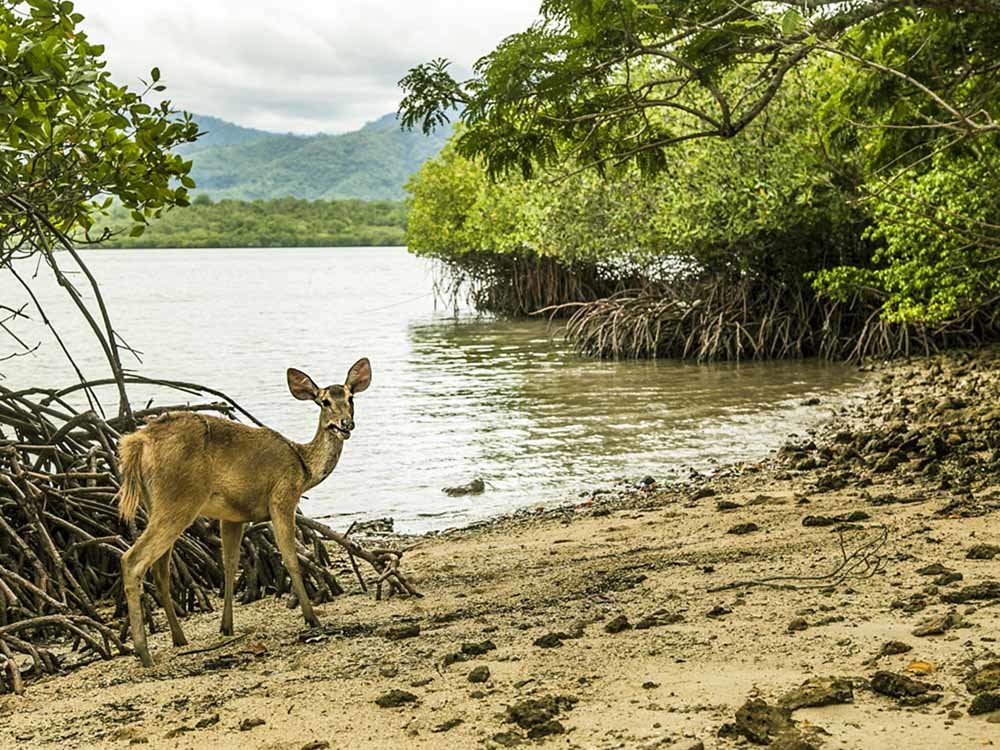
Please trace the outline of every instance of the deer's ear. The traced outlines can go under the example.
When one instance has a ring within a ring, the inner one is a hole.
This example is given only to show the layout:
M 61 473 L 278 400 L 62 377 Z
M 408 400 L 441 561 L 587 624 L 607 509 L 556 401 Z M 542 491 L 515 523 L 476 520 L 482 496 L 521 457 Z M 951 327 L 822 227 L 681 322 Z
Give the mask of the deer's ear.
M 294 368 L 287 369 L 287 381 L 289 390 L 294 397 L 299 400 L 315 400 L 319 394 L 319 389 L 310 377 L 303 372 Z
M 372 373 L 370 363 L 367 358 L 360 358 L 349 370 L 345 384 L 350 389 L 352 393 L 357 393 L 366 390 L 370 385 Z

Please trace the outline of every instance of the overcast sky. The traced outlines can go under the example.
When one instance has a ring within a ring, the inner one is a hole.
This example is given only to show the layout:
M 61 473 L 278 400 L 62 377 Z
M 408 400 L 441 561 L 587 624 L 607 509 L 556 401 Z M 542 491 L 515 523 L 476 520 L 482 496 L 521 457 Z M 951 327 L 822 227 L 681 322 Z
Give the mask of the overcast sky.
M 116 81 L 135 87 L 154 65 L 160 67 L 167 95 L 179 109 L 218 116 L 245 126 L 281 132 L 345 132 L 396 109 L 400 97 L 397 82 L 411 66 L 438 56 L 448 57 L 465 70 L 504 37 L 527 27 L 535 19 L 540 0 L 256 0 L 172 0 L 168 3 L 150 3 L 139 0 L 76 0 L 77 10 L 86 16 L 83 26 L 93 42 L 106 44 L 106 58 Z

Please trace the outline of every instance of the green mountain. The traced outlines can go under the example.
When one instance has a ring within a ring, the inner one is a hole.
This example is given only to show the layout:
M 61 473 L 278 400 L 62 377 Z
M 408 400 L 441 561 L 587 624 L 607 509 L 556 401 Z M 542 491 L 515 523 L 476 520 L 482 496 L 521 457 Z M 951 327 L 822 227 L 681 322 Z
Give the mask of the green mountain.
M 337 135 L 321 134 L 307 136 L 271 133 L 242 127 L 211 116 L 194 115 L 205 136 L 179 150 L 184 156 L 193 160 L 192 176 L 198 185 L 195 194 L 206 194 L 214 200 L 227 199 L 253 200 L 292 197 L 314 200 L 353 198 L 372 200 L 401 200 L 404 196 L 403 185 L 425 160 L 437 154 L 451 133 L 447 127 L 428 137 L 418 132 L 405 132 L 400 129 L 394 114 L 387 114 L 355 131 Z

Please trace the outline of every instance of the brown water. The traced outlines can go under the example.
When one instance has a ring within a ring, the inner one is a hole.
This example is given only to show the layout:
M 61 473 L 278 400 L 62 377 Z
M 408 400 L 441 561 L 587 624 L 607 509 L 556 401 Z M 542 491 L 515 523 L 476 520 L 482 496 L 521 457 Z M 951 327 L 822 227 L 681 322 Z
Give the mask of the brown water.
M 357 428 L 334 474 L 302 503 L 306 513 L 345 519 L 394 516 L 399 530 L 416 531 L 458 525 L 522 506 L 560 500 L 625 479 L 634 482 L 649 474 L 663 481 L 722 464 L 763 458 L 791 433 L 802 433 L 827 416 L 855 377 L 849 369 L 810 361 L 701 366 L 667 361 L 601 362 L 577 356 L 551 336 L 544 322 L 456 319 L 434 308 L 429 265 L 400 248 L 252 249 L 93 251 L 85 256 L 101 283 L 118 328 L 130 344 L 144 351 L 143 362 L 129 365 L 140 374 L 201 382 L 227 391 L 264 422 L 297 440 L 309 440 L 315 425 L 314 409 L 287 394 L 284 372 L 289 365 L 306 370 L 321 384 L 340 382 L 354 359 L 367 355 L 373 363 L 373 387 L 357 398 Z M 8 386 L 70 384 L 74 375 L 38 322 L 16 329 L 31 342 L 44 341 L 38 354 L 0 363 Z M 53 283 L 40 283 L 41 295 L 88 377 L 103 377 L 102 360 L 77 317 Z M 440 490 L 479 476 L 488 484 L 483 495 L 451 498 Z M 135 388 L 132 399 L 164 404 L 184 401 L 179 395 Z M 9 280 L 0 276 L 0 302 L 11 305 L 24 297 Z M 803 400 L 819 395 L 819 406 L 803 406 Z

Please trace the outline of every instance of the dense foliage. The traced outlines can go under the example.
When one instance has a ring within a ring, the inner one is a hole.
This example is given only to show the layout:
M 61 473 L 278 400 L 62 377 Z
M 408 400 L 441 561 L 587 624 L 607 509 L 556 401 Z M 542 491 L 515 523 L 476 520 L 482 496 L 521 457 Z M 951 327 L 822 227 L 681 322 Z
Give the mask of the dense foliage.
M 829 302 L 815 313 L 814 325 L 828 329 L 832 313 L 867 322 L 874 312 L 906 341 L 912 325 L 979 332 L 994 326 L 1000 287 L 1000 255 L 995 238 L 1000 212 L 1000 172 L 997 168 L 1000 108 L 1000 4 L 996 0 L 803 2 L 547 0 L 536 25 L 509 38 L 477 64 L 471 80 L 455 82 L 442 59 L 420 66 L 403 79 L 402 122 L 430 130 L 447 119 L 446 108 L 460 105 L 462 124 L 442 158 L 424 167 L 414 181 L 409 243 L 415 251 L 443 258 L 466 279 L 472 258 L 514 254 L 551 258 L 577 270 L 581 262 L 642 273 L 646 285 L 664 284 L 664 267 L 718 282 L 764 304 L 770 294 L 777 307 L 792 290 L 811 311 L 816 292 Z M 737 330 L 766 320 L 748 309 Z M 660 296 L 681 306 L 676 287 Z M 704 295 L 706 286 L 688 285 L 689 294 Z M 632 309 L 655 307 L 644 297 Z M 606 304 L 606 316 L 621 308 Z M 433 223 L 445 228 L 436 238 Z
M 619 270 L 656 280 L 684 268 L 736 281 L 749 274 L 803 287 L 805 272 L 854 262 L 867 256 L 867 244 L 861 236 L 868 219 L 856 204 L 860 176 L 848 166 L 830 160 L 818 127 L 801 127 L 817 107 L 817 82 L 832 74 L 826 65 L 801 73 L 773 104 L 767 119 L 754 123 L 732 140 L 694 140 L 674 147 L 670 163 L 655 175 L 643 177 L 635 168 L 603 176 L 589 169 L 553 180 L 524 178 L 515 174 L 491 182 L 484 165 L 460 153 L 461 130 L 438 158 L 428 161 L 407 186 L 412 195 L 407 243 L 412 251 L 448 261 L 472 254 L 508 254 L 553 257 L 568 265 L 587 264 L 604 267 L 608 276 Z
M 248 200 L 294 197 L 312 200 L 356 198 L 368 200 L 399 200 L 403 198 L 403 185 L 424 160 L 438 152 L 447 138 L 447 129 L 429 136 L 401 131 L 393 115 L 387 115 L 356 131 L 337 135 L 321 134 L 309 136 L 270 133 L 240 127 L 212 117 L 196 116 L 202 135 L 195 143 L 182 147 L 180 153 L 193 161 L 192 175 L 200 191 L 217 200 L 226 198 Z
M 106 229 L 114 234 L 100 243 L 100 247 L 155 247 L 178 248 L 207 247 L 272 247 L 395 246 L 404 244 L 406 209 L 402 202 L 349 200 L 337 201 L 309 201 L 291 198 L 265 201 L 241 201 L 225 200 L 215 203 L 203 195 L 197 195 L 191 206 L 181 211 L 168 211 L 140 237 L 131 237 L 123 229 L 129 222 L 128 212 L 118 207 L 101 219 L 91 234 L 100 238 Z
M 168 100 L 154 107 L 142 101 L 143 93 L 163 90 L 159 69 L 152 69 L 145 92 L 137 93 L 114 83 L 105 69 L 102 46 L 91 42 L 77 26 L 82 19 L 71 2 L 47 0 L 0 3 L 0 249 L 2 263 L 15 251 L 30 252 L 52 241 L 52 231 L 88 226 L 94 201 L 113 194 L 129 211 L 138 228 L 166 207 L 188 203 L 187 189 L 194 184 L 188 176 L 191 163 L 170 151 L 174 146 L 194 139 L 197 129 L 188 117 L 172 112 Z

